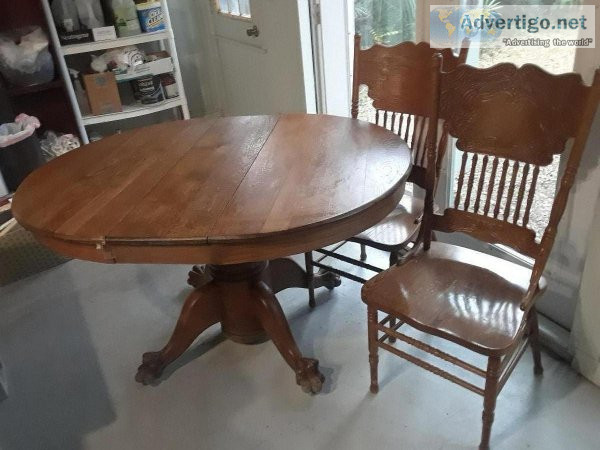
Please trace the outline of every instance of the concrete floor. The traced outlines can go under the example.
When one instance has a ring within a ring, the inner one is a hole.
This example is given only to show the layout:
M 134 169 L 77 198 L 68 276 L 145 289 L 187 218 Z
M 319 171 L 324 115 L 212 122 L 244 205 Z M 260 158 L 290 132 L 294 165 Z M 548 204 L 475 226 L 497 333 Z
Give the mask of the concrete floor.
M 399 449 L 475 448 L 479 441 L 482 398 L 382 351 L 380 362 L 380 394 L 369 395 L 365 307 L 359 299 L 359 285 L 345 280 L 335 291 L 318 290 L 318 308 L 310 313 L 305 290 L 291 289 L 278 295 L 303 354 L 318 358 L 327 380 L 321 395 L 306 395 L 296 386 L 293 374 L 270 342 L 248 347 L 223 340 L 216 325 L 201 336 L 193 348 L 167 371 L 158 385 L 144 387 L 133 380 L 142 352 L 159 349 L 169 336 L 186 293 L 187 266 L 104 265 L 75 261 L 0 289 L 0 354 L 8 387 L 8 398 L 0 402 L 0 449 L 329 449 Z M 544 354 L 545 375 L 534 379 L 529 350 L 499 397 L 491 445 L 500 449 L 572 449 L 599 448 L 600 390 L 576 374 L 569 366 Z M 369 261 L 384 264 L 385 256 L 370 252 Z

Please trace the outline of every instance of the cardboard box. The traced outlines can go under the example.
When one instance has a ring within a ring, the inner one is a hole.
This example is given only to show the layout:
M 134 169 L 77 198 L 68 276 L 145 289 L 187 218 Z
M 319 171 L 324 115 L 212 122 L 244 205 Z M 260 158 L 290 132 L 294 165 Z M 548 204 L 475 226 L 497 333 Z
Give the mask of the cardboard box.
M 90 74 L 83 74 L 83 82 L 89 102 L 92 115 L 98 115 L 118 112 L 122 111 L 122 106 L 114 73 L 109 72 Z

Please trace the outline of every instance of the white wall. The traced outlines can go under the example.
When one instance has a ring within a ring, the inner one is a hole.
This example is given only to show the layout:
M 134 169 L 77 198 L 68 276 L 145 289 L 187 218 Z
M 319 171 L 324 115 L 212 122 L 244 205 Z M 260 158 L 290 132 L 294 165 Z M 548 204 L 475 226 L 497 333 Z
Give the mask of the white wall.
M 169 11 L 176 43 L 177 52 L 181 70 L 181 74 L 185 90 L 188 100 L 188 105 L 192 116 L 202 115 L 204 111 L 204 105 L 201 87 L 199 81 L 201 78 L 202 52 L 199 43 L 201 35 L 200 31 L 202 28 L 199 24 L 198 4 L 202 2 L 191 0 L 176 0 L 169 2 Z
M 600 279 L 598 272 L 600 265 L 600 201 L 595 207 L 595 213 L 588 242 L 588 254 L 585 264 L 579 296 L 579 300 L 575 316 L 574 328 L 572 334 L 572 340 L 575 356 L 574 367 L 594 383 L 600 386 L 600 329 L 598 325 L 600 318 Z
M 204 67 L 208 66 L 206 52 L 202 44 L 205 40 L 206 29 L 202 17 L 203 8 L 210 2 L 202 0 L 177 0 L 169 2 L 169 9 L 184 86 L 188 100 L 188 104 L 191 116 L 199 116 L 204 114 L 207 108 L 205 102 L 202 86 L 207 85 L 207 76 Z
M 547 292 L 540 303 L 552 308 L 552 317 L 558 317 L 558 322 L 566 328 L 572 329 L 582 276 L 588 252 L 588 241 L 594 217 L 595 207 L 600 199 L 600 113 L 597 112 L 575 183 L 572 189 L 568 205 L 558 230 L 557 238 L 546 272 L 550 282 Z M 600 65 L 600 45 L 592 49 L 577 49 L 574 71 L 582 75 L 586 83 L 591 84 L 595 71 Z M 599 1 L 595 0 L 596 8 L 596 23 L 600 23 Z

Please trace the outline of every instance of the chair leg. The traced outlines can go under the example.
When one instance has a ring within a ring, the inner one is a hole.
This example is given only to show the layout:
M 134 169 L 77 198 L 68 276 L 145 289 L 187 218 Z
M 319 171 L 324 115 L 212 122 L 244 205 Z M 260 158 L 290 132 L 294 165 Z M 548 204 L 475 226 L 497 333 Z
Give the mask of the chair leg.
M 361 243 L 360 246 L 360 261 L 366 261 L 367 257 L 366 249 L 366 245 Z
M 393 329 L 395 326 L 397 322 L 396 323 L 396 318 L 391 317 L 389 323 L 389 327 Z M 392 344 L 396 342 L 396 338 L 392 336 L 388 336 L 388 342 Z
M 534 374 L 539 375 L 543 374 L 543 367 L 541 361 L 541 357 L 539 335 L 539 330 L 537 312 L 535 308 L 536 307 L 532 307 L 529 313 L 529 340 L 531 347 L 533 355 L 534 365 Z
M 394 251 L 390 252 L 389 262 L 389 266 L 391 267 L 397 263 L 399 258 L 398 257 L 398 253 L 397 251 Z M 390 328 L 394 328 L 396 324 L 396 318 L 391 318 L 389 322 Z M 396 342 L 396 338 L 391 336 L 389 337 L 388 338 L 388 342 L 392 344 Z
M 485 450 L 489 449 L 489 445 L 492 425 L 494 420 L 494 415 L 496 403 L 498 383 L 500 375 L 500 370 L 501 362 L 500 357 L 493 356 L 495 357 L 489 357 L 488 361 L 484 394 L 484 407 L 482 415 L 482 420 L 483 424 L 482 428 L 481 441 L 479 447 L 480 450 Z
M 315 300 L 314 291 L 314 273 L 313 258 L 312 251 L 310 251 L 305 253 L 305 266 L 307 277 L 307 282 L 309 297 L 309 307 L 314 308 L 316 304 Z
M 399 258 L 398 251 L 392 251 L 391 253 L 390 251 L 389 263 L 389 267 L 391 267 L 397 263 Z
M 370 390 L 373 393 L 377 393 L 379 388 L 378 385 L 378 349 L 377 342 L 378 332 L 376 326 L 378 322 L 378 313 L 375 307 L 368 306 L 368 340 L 369 352 L 370 374 L 371 379 Z

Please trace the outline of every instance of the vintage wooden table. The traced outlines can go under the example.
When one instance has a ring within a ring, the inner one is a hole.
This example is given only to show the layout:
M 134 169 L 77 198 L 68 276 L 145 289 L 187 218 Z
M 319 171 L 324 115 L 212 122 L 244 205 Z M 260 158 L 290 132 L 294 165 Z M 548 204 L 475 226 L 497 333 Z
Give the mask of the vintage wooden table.
M 288 256 L 344 240 L 382 220 L 399 203 L 410 166 L 410 151 L 399 137 L 383 128 L 352 119 L 321 115 L 295 115 L 207 118 L 165 123 L 109 137 L 55 159 L 27 177 L 14 196 L 13 212 L 18 221 L 48 247 L 71 257 L 106 263 L 203 263 L 207 266 L 191 270 L 188 281 L 195 289 L 188 295 L 170 340 L 162 350 L 144 354 L 135 379 L 145 384 L 159 377 L 166 366 L 182 354 L 202 331 L 219 321 L 227 338 L 239 343 L 256 343 L 270 337 L 295 373 L 297 382 L 305 391 L 318 392 L 324 382 L 315 359 L 303 357 L 296 344 L 275 294 L 289 287 L 308 287 L 308 274 Z M 332 287 L 340 282 L 331 274 L 314 274 L 315 286 Z

